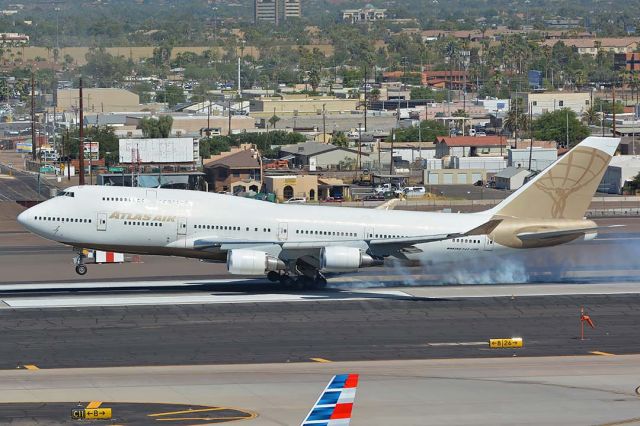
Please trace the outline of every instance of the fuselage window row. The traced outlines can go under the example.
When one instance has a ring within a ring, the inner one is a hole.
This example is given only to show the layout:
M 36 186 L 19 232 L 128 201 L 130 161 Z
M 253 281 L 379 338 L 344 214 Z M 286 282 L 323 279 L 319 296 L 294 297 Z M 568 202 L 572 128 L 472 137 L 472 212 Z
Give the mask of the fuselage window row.
M 235 226 L 213 225 L 197 225 L 193 225 L 194 230 L 195 229 L 220 230 L 231 231 L 241 231 L 242 228 L 239 226 Z M 271 228 L 263 228 L 262 231 L 265 232 L 271 232 Z M 254 232 L 258 232 L 260 228 L 254 228 Z M 247 226 L 244 230 L 248 231 L 251 229 Z
M 91 219 L 73 218 L 50 217 L 39 216 L 37 216 L 33 219 L 40 221 L 50 221 L 59 222 L 80 223 L 91 223 Z

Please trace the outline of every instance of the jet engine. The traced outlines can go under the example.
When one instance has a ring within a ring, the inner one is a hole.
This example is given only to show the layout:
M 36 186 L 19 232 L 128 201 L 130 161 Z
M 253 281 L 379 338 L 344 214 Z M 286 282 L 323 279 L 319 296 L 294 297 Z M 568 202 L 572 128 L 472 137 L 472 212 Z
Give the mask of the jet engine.
M 320 256 L 320 269 L 324 272 L 347 272 L 356 270 L 362 267 L 373 266 L 377 266 L 383 264 L 382 260 L 376 259 L 365 253 L 358 248 L 352 247 L 329 246 L 322 248 Z
M 229 273 L 239 275 L 263 275 L 271 271 L 276 271 L 285 269 L 285 265 L 283 261 L 264 252 L 260 251 L 245 249 L 233 249 L 228 252 L 227 257 L 227 268 Z

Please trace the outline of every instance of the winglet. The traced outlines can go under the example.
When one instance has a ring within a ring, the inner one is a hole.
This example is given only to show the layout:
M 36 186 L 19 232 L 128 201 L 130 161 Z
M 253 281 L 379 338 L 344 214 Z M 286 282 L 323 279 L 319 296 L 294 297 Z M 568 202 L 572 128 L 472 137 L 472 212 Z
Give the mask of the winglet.
M 317 401 L 301 425 L 302 426 L 348 426 L 350 421 L 359 377 L 357 374 L 345 374 L 334 376 Z

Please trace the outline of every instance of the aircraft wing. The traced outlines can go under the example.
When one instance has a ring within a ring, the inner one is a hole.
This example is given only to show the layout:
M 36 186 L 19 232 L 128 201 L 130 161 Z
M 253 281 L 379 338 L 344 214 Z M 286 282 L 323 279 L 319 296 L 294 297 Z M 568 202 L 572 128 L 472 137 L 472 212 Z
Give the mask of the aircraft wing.
M 460 233 L 439 234 L 402 238 L 370 240 L 369 245 L 376 251 L 396 251 L 415 252 L 420 250 L 414 247 L 417 244 L 432 242 L 477 235 L 485 235 L 491 233 L 502 221 L 502 219 L 491 219 L 483 224 L 466 232 Z
M 334 376 L 317 401 L 305 419 L 300 426 L 348 426 L 350 422 L 359 376 L 356 374 L 344 374 Z

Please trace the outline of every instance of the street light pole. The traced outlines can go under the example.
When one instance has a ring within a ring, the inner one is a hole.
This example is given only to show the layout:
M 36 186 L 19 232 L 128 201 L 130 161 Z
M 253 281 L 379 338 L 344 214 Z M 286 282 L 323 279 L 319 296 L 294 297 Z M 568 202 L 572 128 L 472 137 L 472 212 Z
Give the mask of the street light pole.
M 83 114 L 83 81 L 81 76 L 79 83 L 79 123 L 78 121 L 79 129 L 79 153 L 78 157 L 79 161 L 79 185 L 85 185 L 84 164 L 84 134 L 83 123 L 84 119 Z

